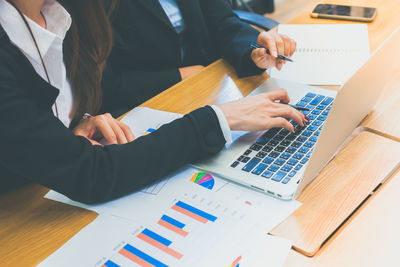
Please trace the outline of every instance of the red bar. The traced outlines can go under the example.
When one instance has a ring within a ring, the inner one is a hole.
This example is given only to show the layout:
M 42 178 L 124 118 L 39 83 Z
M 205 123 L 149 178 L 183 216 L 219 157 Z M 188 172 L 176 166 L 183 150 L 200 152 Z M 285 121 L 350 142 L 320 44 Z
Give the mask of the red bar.
M 184 256 L 183 255 L 169 247 L 164 245 L 142 233 L 140 233 L 137 237 L 142 240 L 148 243 L 172 256 L 178 259 L 180 259 Z
M 173 208 L 172 209 L 188 216 L 198 221 L 203 223 L 207 223 L 208 221 L 208 220 L 202 217 L 187 210 L 182 208 L 175 205 L 171 207 Z
M 173 225 L 163 220 L 159 220 L 158 223 L 160 225 L 180 235 L 185 237 L 186 236 L 188 235 L 188 232 L 184 231 L 184 230 Z
M 239 256 L 232 264 L 231 266 L 234 267 L 236 267 L 239 263 L 242 258 L 242 256 Z
M 153 265 L 147 262 L 133 254 L 128 251 L 124 249 L 122 249 L 118 252 L 122 255 L 136 263 L 144 267 L 154 267 Z

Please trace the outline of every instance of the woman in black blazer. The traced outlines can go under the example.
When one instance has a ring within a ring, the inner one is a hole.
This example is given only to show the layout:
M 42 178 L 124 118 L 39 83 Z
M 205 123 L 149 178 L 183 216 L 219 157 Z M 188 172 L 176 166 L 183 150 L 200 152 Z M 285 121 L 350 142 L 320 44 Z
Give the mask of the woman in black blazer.
M 219 120 L 213 108 L 207 106 L 194 111 L 148 135 L 134 139 L 129 129 L 107 115 L 81 118 L 84 112 L 95 112 L 99 88 L 96 82 L 110 48 L 110 28 L 100 0 L 77 1 L 73 0 L 54 1 L 32 0 L 27 2 L 23 0 L 0 0 L 0 137 L 2 144 L 0 151 L 0 191 L 7 191 L 19 185 L 34 182 L 55 190 L 75 200 L 87 203 L 103 202 L 138 190 L 161 179 L 169 173 L 185 164 L 211 155 L 219 151 L 226 144 Z M 275 103 L 275 99 L 288 102 L 287 94 L 282 90 L 271 93 L 247 98 L 220 106 L 231 129 L 259 130 L 279 126 L 294 131 L 293 126 L 281 116 L 295 119 L 300 125 L 305 122 L 304 116 L 286 105 Z M 68 98 L 65 90 L 70 84 L 73 89 L 73 102 L 70 115 L 71 123 L 61 120 L 67 102 L 58 96 Z M 18 16 L 17 7 L 32 20 L 27 23 L 33 33 L 31 37 L 22 18 Z M 63 54 L 62 67 L 66 67 L 66 73 L 57 71 L 56 59 Z M 113 145 L 106 146 L 94 145 L 103 136 Z M 63 31 L 72 25 L 63 42 Z M 65 79 L 62 83 L 57 83 L 57 77 Z M 35 51 L 34 39 L 38 45 Z M 55 66 L 50 69 L 45 66 Z
M 105 97 L 102 110 L 118 115 L 140 104 L 182 80 L 198 72 L 201 68 L 222 57 L 230 63 L 241 77 L 260 74 L 267 68 L 275 66 L 282 68 L 282 62 L 273 57 L 266 55 L 264 48 L 251 52 L 250 44 L 253 42 L 269 48 L 275 56 L 277 51 L 288 56 L 292 56 L 297 44 L 287 36 L 278 34 L 274 31 L 265 32 L 261 33 L 246 23 L 241 21 L 233 12 L 229 0 L 120 0 L 112 19 L 112 23 L 115 39 L 115 43 L 103 75 L 103 88 Z M 175 20 L 180 13 L 182 20 Z

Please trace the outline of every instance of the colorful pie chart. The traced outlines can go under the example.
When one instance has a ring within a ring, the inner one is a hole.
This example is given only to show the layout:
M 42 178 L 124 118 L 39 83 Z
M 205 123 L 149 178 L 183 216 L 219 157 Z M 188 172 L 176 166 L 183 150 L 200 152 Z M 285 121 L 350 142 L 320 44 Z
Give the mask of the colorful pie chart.
M 190 181 L 199 185 L 210 190 L 212 190 L 214 186 L 215 182 L 213 177 L 210 174 L 202 172 L 198 172 L 194 174 Z

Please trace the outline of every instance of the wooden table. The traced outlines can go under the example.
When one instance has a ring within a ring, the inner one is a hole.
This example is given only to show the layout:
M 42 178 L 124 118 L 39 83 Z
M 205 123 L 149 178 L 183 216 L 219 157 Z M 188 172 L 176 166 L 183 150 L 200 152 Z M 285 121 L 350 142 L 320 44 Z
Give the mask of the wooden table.
M 398 253 L 400 234 L 400 209 L 397 207 L 400 200 L 400 172 L 398 171 L 370 198 L 364 203 L 363 208 L 358 210 L 352 217 L 324 246 L 313 258 L 307 257 L 293 250 L 291 250 L 285 265 L 286 267 L 293 266 L 360 266 L 383 266 L 387 267 L 394 266 L 399 266 Z
M 400 215 L 395 204 L 399 197 L 397 193 L 400 189 L 400 175 L 396 172 L 374 195 L 367 200 L 327 242 L 312 259 L 292 250 L 285 266 L 397 266 L 395 249 L 399 246 L 394 242 L 399 239 L 400 233 L 396 224 L 400 219 Z M 370 115 L 360 124 L 373 132 L 400 142 L 400 128 L 397 124 L 397 115 L 400 109 L 396 103 L 400 103 L 400 63 L 399 67 L 386 87 Z M 368 25 L 371 53 L 400 25 L 400 19 L 397 15 L 400 9 L 396 1 L 375 0 L 365 1 L 360 0 L 350 1 L 331 1 L 329 3 L 360 5 L 378 7 L 378 13 L 375 21 Z M 339 21 L 310 19 L 309 14 L 305 13 L 294 19 L 291 23 L 336 23 Z
M 32 266 L 38 264 L 57 249 L 96 217 L 95 213 L 42 198 L 48 190 L 40 185 L 30 185 L 19 190 L 0 197 L 0 266 Z M 330 264 L 341 265 L 365 265 L 377 263 L 389 263 L 396 258 L 396 243 L 400 234 L 398 230 L 399 221 L 398 206 L 400 202 L 400 174 L 395 174 L 388 183 L 357 212 L 336 235 L 336 238 L 330 240 L 315 258 L 307 258 L 292 250 L 287 262 L 287 266 L 320 265 L 326 266 Z M 217 61 L 195 76 L 173 87 L 145 103 L 144 106 L 175 112 L 185 113 L 203 105 L 227 101 L 249 93 L 268 78 L 266 74 L 244 79 L 238 79 L 231 67 L 225 61 Z M 341 3 L 363 4 L 378 7 L 379 11 L 375 22 L 369 25 L 370 42 L 372 51 L 400 24 L 399 6 L 396 0 L 380 0 L 368 1 L 348 0 Z M 394 126 L 398 119 L 393 114 L 397 111 L 394 99 L 400 97 L 396 92 L 396 84 L 400 79 L 393 77 L 392 88 L 386 90 L 371 116 L 366 119 L 363 125 L 371 128 L 380 133 L 389 132 L 384 136 L 396 136 L 400 128 L 392 126 L 385 128 L 386 124 L 377 123 L 389 115 Z M 237 92 L 227 91 L 219 86 L 225 75 L 230 76 L 241 89 Z M 306 12 L 291 22 L 296 23 L 337 23 L 337 21 L 312 20 Z

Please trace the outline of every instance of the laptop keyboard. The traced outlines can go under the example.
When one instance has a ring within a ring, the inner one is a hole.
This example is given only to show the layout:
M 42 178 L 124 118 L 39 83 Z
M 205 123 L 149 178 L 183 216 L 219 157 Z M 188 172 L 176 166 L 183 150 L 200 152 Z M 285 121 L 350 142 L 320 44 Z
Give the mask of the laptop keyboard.
M 243 165 L 242 171 L 281 183 L 287 184 L 308 161 L 310 157 L 332 105 L 334 98 L 312 93 L 307 93 L 296 105 L 309 109 L 309 111 L 300 111 L 311 119 L 303 128 L 291 119 L 290 121 L 294 126 L 297 132 L 293 133 L 283 128 L 274 128 L 269 130 L 245 151 L 236 161 L 232 163 L 231 167 L 236 168 Z

